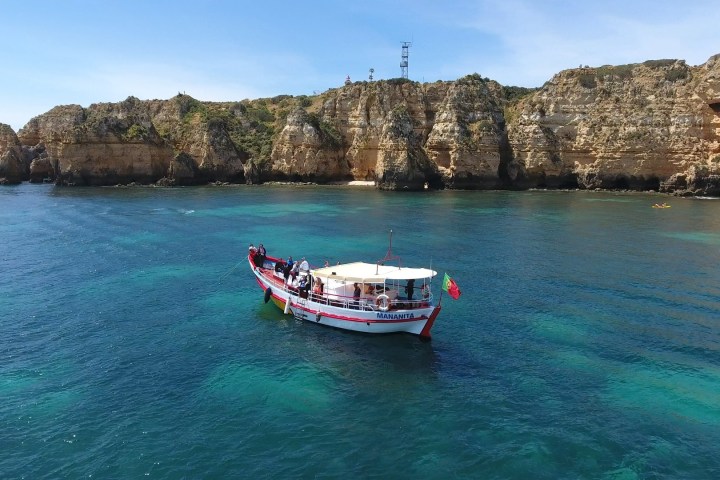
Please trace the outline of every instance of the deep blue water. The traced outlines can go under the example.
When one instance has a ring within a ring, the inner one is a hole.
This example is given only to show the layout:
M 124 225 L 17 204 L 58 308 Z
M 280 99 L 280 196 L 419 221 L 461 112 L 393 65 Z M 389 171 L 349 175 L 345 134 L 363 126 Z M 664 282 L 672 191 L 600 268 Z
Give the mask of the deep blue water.
M 78 189 L 25 185 L 0 189 L 0 478 L 261 478 L 718 479 L 720 471 L 720 201 L 631 194 L 576 192 L 442 192 L 407 194 L 343 187 L 256 187 L 157 189 Z M 432 267 L 455 278 L 464 295 L 455 302 L 446 296 L 430 344 L 408 335 L 366 336 L 298 322 L 264 301 L 243 260 L 249 243 L 264 243 L 270 254 L 304 256 L 312 263 L 382 259 L 393 229 L 393 250 L 407 265 Z M 671 209 L 650 209 L 658 201 L 670 201 Z

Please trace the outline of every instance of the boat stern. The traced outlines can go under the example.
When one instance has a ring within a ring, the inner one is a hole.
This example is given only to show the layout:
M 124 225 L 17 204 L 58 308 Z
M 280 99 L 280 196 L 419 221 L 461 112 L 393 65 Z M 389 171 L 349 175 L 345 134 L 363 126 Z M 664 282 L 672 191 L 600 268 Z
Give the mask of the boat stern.
M 421 339 L 429 341 L 431 338 L 430 331 L 441 309 L 441 305 L 437 305 L 433 310 L 428 320 L 419 335 Z

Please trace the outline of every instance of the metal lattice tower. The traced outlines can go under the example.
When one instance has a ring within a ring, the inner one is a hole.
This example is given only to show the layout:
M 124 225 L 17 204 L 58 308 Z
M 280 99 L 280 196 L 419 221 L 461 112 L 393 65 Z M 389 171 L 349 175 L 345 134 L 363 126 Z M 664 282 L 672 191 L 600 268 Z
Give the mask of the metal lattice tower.
M 413 42 L 402 42 L 402 54 L 400 66 L 401 68 L 401 78 L 408 79 L 408 64 L 409 48 Z

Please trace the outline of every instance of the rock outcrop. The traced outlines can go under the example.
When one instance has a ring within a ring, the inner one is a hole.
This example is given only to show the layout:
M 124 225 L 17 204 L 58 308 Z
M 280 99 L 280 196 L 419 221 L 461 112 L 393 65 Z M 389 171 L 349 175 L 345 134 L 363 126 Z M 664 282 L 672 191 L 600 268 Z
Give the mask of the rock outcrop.
M 528 187 L 536 186 L 647 190 L 658 190 L 668 192 L 718 195 L 720 191 L 720 116 L 717 99 L 720 95 L 720 56 L 714 56 L 702 67 L 691 67 L 678 60 L 649 61 L 642 64 L 573 69 L 559 73 L 535 94 L 521 100 L 513 109 L 514 119 L 508 123 L 509 138 L 514 161 L 519 168 L 512 179 L 515 184 Z
M 270 160 L 275 179 L 294 180 L 309 180 L 323 182 L 352 178 L 348 164 L 344 160 L 342 145 L 343 140 L 340 135 L 330 124 L 323 123 L 317 114 L 310 114 L 299 106 L 287 116 L 286 124 L 280 133 L 273 148 Z
M 297 145 L 309 145 L 316 157 L 318 146 L 326 152 L 331 151 L 338 167 L 346 167 L 337 174 L 357 180 L 374 180 L 380 189 L 421 189 L 425 186 L 459 188 L 495 188 L 501 185 L 498 172 L 503 151 L 508 142 L 504 130 L 502 88 L 499 84 L 472 75 L 455 82 L 441 82 L 421 84 L 400 79 L 370 83 L 361 82 L 324 93 L 317 111 L 319 128 L 298 128 L 295 115 L 283 129 L 275 145 L 271 162 L 267 165 L 270 175 L 282 165 L 289 152 L 297 152 Z M 298 171 L 300 177 L 311 172 Z
M 20 140 L 45 155 L 33 159 L 34 168 L 42 171 L 52 168 L 56 182 L 71 185 L 110 185 L 135 182 L 148 183 L 156 181 L 163 176 L 173 155 L 172 149 L 157 133 L 149 117 L 134 107 L 140 102 L 131 97 L 125 101 L 115 104 L 95 104 L 86 110 L 76 105 L 55 108 L 46 114 L 31 120 L 19 133 Z
M 434 188 L 488 189 L 563 188 L 656 190 L 670 193 L 720 195 L 720 56 L 716 56 L 695 68 L 680 60 L 657 60 L 631 65 L 576 68 L 560 72 L 539 89 L 509 88 L 475 74 L 450 82 L 422 84 L 404 79 L 354 83 L 311 97 L 284 96 L 240 102 L 201 102 L 181 93 L 172 99 L 143 101 L 131 97 L 120 103 L 95 104 L 85 108 L 75 105 L 57 107 L 31 120 L 16 136 L 8 126 L 0 127 L 0 175 L 6 182 L 54 180 L 60 184 L 93 185 L 136 183 L 166 185 L 191 185 L 211 182 L 256 183 L 271 181 L 307 181 L 319 183 L 354 180 L 373 180 L 379 188 L 395 190 Z
M 27 169 L 23 158 L 21 145 L 16 134 L 10 126 L 5 124 L 0 124 L 0 184 L 17 184 L 27 179 Z
M 158 183 L 162 185 L 191 185 L 212 182 L 244 182 L 244 160 L 249 156 L 238 150 L 222 123 L 207 117 L 201 104 L 187 96 L 180 95 L 168 101 L 143 101 L 130 97 L 123 102 L 95 104 L 85 109 L 76 105 L 56 107 L 47 113 L 32 119 L 19 133 L 18 137 L 31 158 L 31 176 L 51 175 L 60 185 L 109 185 L 134 183 L 145 184 Z

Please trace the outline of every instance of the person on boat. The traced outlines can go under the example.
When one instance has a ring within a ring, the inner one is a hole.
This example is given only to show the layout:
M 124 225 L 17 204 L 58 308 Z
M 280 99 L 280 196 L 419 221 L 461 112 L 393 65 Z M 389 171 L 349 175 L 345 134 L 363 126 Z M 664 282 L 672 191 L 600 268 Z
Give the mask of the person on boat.
M 353 296 L 355 308 L 359 309 L 360 302 L 361 290 L 360 286 L 358 283 L 354 283 L 354 289 Z
M 310 269 L 309 264 L 306 260 L 303 256 L 299 267 L 300 272 L 308 273 Z
M 366 289 L 366 295 L 373 297 L 375 294 L 375 289 L 374 285 L 370 284 L 369 284 Z
M 414 279 L 410 279 L 407 283 L 405 290 L 407 297 L 408 301 L 413 299 L 414 288 L 414 284 L 415 280 Z
M 430 294 L 430 286 L 427 284 L 423 284 L 421 291 L 422 297 L 425 300 L 429 298 Z
M 266 258 L 266 250 L 262 243 L 260 243 L 257 249 L 257 253 L 259 262 L 257 265 L 261 267 L 264 266 L 264 262 Z
M 308 276 L 302 275 L 299 280 L 298 283 L 299 296 L 302 298 L 308 298 L 309 286 L 310 288 Z
M 314 293 L 318 295 L 322 295 L 324 285 L 320 277 L 316 277 L 314 285 L 313 292 Z
M 249 255 L 254 257 L 257 251 L 256 247 L 251 243 L 249 246 Z
M 275 261 L 274 271 L 280 273 L 283 271 L 285 264 L 284 260 L 281 257 L 276 263 Z
M 284 281 L 285 280 L 287 282 L 290 275 L 292 269 L 292 265 L 288 259 L 288 261 L 283 267 L 283 271 L 282 269 Z
M 292 256 L 289 256 L 287 261 L 287 265 L 291 268 L 292 268 L 295 262 L 293 260 Z

